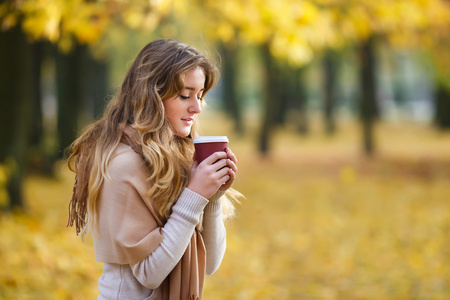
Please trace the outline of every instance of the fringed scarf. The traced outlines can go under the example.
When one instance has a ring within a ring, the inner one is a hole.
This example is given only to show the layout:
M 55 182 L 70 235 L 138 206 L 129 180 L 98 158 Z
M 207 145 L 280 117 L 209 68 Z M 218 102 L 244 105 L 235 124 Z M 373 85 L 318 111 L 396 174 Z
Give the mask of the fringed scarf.
M 202 299 L 203 290 L 206 266 L 206 252 L 204 242 L 201 234 L 202 230 L 202 217 L 195 229 L 188 245 L 181 259 L 162 284 L 163 296 L 163 300 L 195 300 Z M 76 158 L 77 170 L 85 169 L 76 173 L 72 198 L 69 205 L 69 218 L 68 225 L 72 226 L 75 221 L 78 235 L 86 221 L 81 218 L 86 215 L 88 190 L 88 186 L 87 182 L 90 171 L 90 166 L 81 164 L 81 154 Z M 147 162 L 143 154 L 141 146 L 137 144 L 134 138 L 134 130 L 130 127 L 126 127 L 121 139 L 121 142 L 129 146 Z M 159 229 L 163 227 L 165 222 L 156 212 L 152 206 L 150 209 Z M 147 243 L 147 247 L 151 244 L 151 249 L 161 242 L 162 235 L 157 233 L 161 230 L 155 230 L 154 241 Z M 115 263 L 122 263 L 130 258 L 120 255 L 115 258 Z M 142 251 L 149 251 L 148 249 Z
M 186 300 L 184 299 L 195 300 L 202 299 L 203 290 L 206 267 L 206 252 L 204 242 L 201 233 L 203 229 L 202 226 L 202 217 L 199 223 L 196 227 L 191 238 L 187 248 L 181 259 L 163 283 L 163 300 Z M 122 136 L 121 142 L 129 146 L 146 161 L 140 145 L 135 142 L 134 135 L 134 131 L 131 127 L 127 127 Z M 162 220 L 155 215 L 159 227 L 163 227 L 164 224 Z

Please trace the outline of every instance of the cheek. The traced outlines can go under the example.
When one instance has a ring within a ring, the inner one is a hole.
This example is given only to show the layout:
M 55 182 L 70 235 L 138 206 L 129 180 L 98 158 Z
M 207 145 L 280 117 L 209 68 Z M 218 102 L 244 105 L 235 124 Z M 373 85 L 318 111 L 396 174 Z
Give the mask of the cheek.
M 170 118 L 174 113 L 174 109 L 173 100 L 171 99 L 164 101 L 163 105 L 164 107 L 164 112 L 166 116 L 166 117 Z
M 168 111 L 167 109 L 165 115 L 170 119 L 174 119 L 178 116 L 178 112 L 176 107 L 169 107 Z

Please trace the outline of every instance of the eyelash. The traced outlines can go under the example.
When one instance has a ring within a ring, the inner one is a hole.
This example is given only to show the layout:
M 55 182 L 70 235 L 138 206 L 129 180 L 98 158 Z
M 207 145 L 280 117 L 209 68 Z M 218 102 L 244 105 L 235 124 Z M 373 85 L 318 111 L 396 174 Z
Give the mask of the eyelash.
M 180 97 L 182 100 L 186 100 L 190 98 L 191 97 L 187 96 L 180 95 Z M 201 97 L 197 97 L 197 99 L 203 101 L 203 98 Z

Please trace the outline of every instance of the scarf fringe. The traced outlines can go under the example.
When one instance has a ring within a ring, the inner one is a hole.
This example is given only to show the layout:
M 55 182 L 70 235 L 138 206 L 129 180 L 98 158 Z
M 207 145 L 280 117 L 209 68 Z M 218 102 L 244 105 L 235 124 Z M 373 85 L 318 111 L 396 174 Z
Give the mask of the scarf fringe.
M 90 167 L 83 164 L 86 162 L 81 160 L 80 156 L 78 156 L 75 161 L 76 169 L 75 180 L 73 188 L 72 197 L 69 203 L 69 216 L 68 220 L 67 227 L 71 227 L 75 224 L 77 237 L 84 228 L 86 224 L 87 206 L 88 188 L 88 184 L 86 181 L 90 172 Z

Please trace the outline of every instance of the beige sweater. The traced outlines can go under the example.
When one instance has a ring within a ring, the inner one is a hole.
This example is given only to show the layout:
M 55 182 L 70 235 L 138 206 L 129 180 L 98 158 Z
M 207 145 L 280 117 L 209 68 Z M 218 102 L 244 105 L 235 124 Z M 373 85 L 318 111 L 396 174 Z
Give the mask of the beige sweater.
M 149 185 L 146 180 L 149 176 L 149 171 L 141 157 L 137 154 L 128 145 L 120 144 L 108 167 L 109 180 L 105 180 L 100 196 L 98 210 L 98 231 L 94 233 L 94 247 L 97 261 L 104 262 L 104 272 L 99 281 L 100 299 L 161 299 L 161 284 L 181 258 L 196 227 L 202 218 L 203 229 L 202 234 L 207 254 L 206 267 L 206 273 L 211 274 L 215 272 L 221 263 L 226 247 L 226 233 L 221 214 L 222 210 L 220 198 L 224 192 L 219 192 L 208 200 L 186 188 L 172 209 L 172 214 L 163 227 L 158 227 L 155 218 L 156 212 L 152 209 L 151 200 L 146 195 Z

